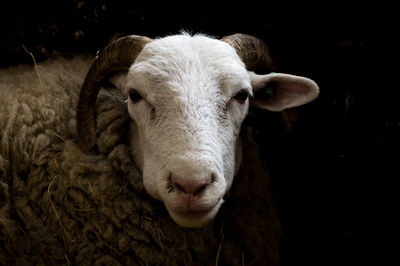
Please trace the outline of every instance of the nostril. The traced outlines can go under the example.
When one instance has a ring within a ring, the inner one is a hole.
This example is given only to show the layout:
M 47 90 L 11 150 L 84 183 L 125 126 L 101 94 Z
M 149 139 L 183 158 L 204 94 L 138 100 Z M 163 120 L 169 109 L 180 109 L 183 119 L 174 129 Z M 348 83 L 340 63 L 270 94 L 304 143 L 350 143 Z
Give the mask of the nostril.
M 180 192 L 182 192 L 189 195 L 191 187 L 183 180 L 172 177 L 172 184 L 173 188 Z
M 208 185 L 209 184 L 204 184 L 199 187 L 193 192 L 193 196 L 197 196 L 198 195 L 205 190 Z
M 190 194 L 194 196 L 198 196 L 201 193 L 206 190 L 206 188 L 215 180 L 211 179 L 206 181 L 188 181 L 176 178 L 177 177 L 172 177 L 171 181 L 173 188 L 177 190 L 178 192 L 182 192 L 186 194 Z
M 179 191 L 184 192 L 182 193 L 188 194 L 188 192 L 183 185 L 180 184 L 176 182 L 173 182 L 173 185 L 175 188 L 176 189 Z

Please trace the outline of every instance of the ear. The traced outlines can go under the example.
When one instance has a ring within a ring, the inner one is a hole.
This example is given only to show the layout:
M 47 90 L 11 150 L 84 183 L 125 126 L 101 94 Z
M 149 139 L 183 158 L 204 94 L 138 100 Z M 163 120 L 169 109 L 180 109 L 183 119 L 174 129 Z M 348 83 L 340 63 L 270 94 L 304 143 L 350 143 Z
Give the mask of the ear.
M 278 73 L 272 73 L 265 75 L 259 75 L 253 72 L 249 72 L 251 83 L 253 90 L 254 96 L 251 100 L 251 105 L 257 107 L 273 111 L 281 111 L 285 109 L 302 105 L 314 100 L 319 95 L 319 89 L 317 84 L 310 79 L 303 77 L 293 75 Z

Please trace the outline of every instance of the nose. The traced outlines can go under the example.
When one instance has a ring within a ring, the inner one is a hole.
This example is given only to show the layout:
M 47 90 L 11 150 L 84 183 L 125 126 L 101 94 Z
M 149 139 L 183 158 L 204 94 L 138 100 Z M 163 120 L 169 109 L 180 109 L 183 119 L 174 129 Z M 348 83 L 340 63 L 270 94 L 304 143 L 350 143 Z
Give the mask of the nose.
M 172 175 L 172 184 L 173 188 L 177 190 L 179 192 L 181 192 L 188 195 L 192 195 L 194 197 L 198 196 L 204 191 L 205 191 L 208 186 L 215 180 L 215 176 L 214 174 L 210 174 L 209 178 L 201 180 L 186 180 L 182 178 Z

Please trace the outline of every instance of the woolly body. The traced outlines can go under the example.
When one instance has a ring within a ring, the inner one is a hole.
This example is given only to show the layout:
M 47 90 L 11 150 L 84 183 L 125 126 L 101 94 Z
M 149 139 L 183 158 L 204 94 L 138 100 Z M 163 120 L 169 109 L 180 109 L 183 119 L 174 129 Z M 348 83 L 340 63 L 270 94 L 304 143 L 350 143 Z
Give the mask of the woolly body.
M 259 263 L 269 262 L 273 266 L 278 260 L 278 241 L 281 236 L 280 226 L 268 190 L 268 181 L 263 168 L 256 156 L 256 147 L 250 140 L 246 140 L 245 148 L 248 152 L 249 161 L 243 163 L 246 168 L 235 178 L 235 184 L 217 219 L 203 229 L 183 229 L 171 219 L 162 203 L 149 196 L 144 189 L 142 177 L 131 156 L 132 149 L 127 138 L 134 125 L 127 114 L 126 106 L 121 98 L 105 93 L 99 97 L 97 105 L 98 145 L 101 154 L 89 155 L 81 152 L 74 140 L 75 130 L 75 112 L 80 86 L 92 59 L 78 57 L 71 60 L 59 59 L 45 62 L 38 66 L 44 88 L 41 88 L 37 75 L 32 66 L 22 66 L 1 70 L 0 78 L 2 86 L 0 90 L 1 126 L 2 130 L 0 156 L 1 181 L 0 197 L 0 261 L 7 265 L 51 265 L 60 264 L 93 265 L 97 264 L 114 265 L 156 264 L 181 265 L 206 265 L 215 264 L 219 252 L 219 263 L 234 265 L 255 260 Z

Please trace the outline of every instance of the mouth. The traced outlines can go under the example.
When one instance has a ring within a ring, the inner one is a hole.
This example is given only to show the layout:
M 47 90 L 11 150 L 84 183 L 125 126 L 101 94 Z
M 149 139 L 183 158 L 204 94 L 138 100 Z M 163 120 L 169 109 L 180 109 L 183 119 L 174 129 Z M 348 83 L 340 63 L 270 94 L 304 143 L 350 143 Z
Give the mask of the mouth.
M 208 210 L 206 210 L 198 211 L 193 210 L 181 211 L 175 213 L 183 218 L 188 219 L 201 219 L 201 218 L 206 216 L 212 209 Z
M 209 223 L 216 215 L 218 213 L 219 209 L 223 202 L 222 198 L 217 204 L 212 207 L 208 209 L 194 210 L 191 209 L 175 211 L 167 208 L 171 216 L 175 222 L 179 225 L 183 227 L 190 228 L 198 228 L 203 227 Z

